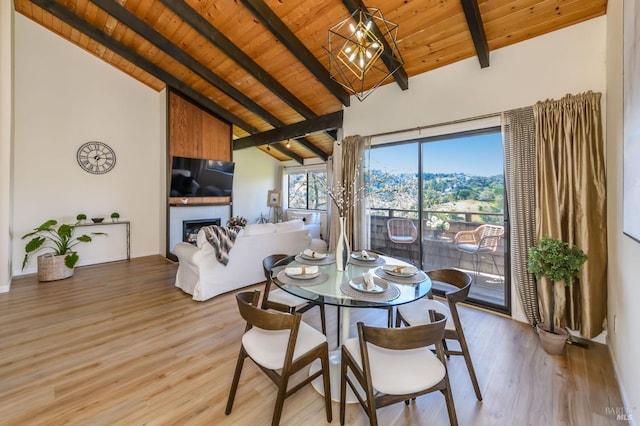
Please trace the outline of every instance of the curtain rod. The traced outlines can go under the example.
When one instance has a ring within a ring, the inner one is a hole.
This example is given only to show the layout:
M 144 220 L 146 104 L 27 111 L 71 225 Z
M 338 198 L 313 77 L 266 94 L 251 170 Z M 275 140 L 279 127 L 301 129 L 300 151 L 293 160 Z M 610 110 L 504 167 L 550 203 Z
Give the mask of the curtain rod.
M 403 133 L 411 131 L 419 131 L 430 128 L 439 127 L 456 124 L 488 118 L 493 117 L 500 116 L 502 113 L 493 113 L 467 118 L 454 120 L 442 123 L 439 123 L 422 126 L 400 130 L 397 130 L 368 135 L 366 136 L 373 137 L 386 136 L 396 134 Z

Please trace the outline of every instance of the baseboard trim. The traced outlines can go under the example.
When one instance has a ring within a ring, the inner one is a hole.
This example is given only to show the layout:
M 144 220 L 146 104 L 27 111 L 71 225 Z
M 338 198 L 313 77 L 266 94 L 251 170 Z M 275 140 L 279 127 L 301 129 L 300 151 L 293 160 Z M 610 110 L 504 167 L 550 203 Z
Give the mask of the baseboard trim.
M 620 414 L 626 414 L 627 418 L 623 420 L 628 421 L 629 426 L 637 426 L 636 419 L 640 413 L 632 412 L 634 411 L 630 408 L 630 404 L 625 390 L 620 379 L 621 375 L 609 339 L 609 337 L 607 334 L 606 340 L 609 353 L 614 369 L 614 371 L 618 385 L 624 407 L 624 413 Z M 620 407 L 609 407 L 615 409 Z

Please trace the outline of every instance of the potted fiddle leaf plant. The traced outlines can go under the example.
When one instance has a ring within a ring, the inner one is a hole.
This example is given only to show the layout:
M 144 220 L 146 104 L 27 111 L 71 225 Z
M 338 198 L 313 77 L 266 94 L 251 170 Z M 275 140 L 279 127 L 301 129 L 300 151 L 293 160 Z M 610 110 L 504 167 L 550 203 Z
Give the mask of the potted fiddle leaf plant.
M 99 232 L 74 236 L 75 225 L 65 224 L 60 224 L 55 220 L 48 220 L 32 231 L 22 236 L 22 239 L 32 238 L 27 243 L 25 247 L 25 254 L 22 265 L 23 270 L 28 262 L 31 255 L 38 251 L 48 249 L 50 253 L 38 256 L 38 277 L 39 281 L 53 281 L 67 278 L 73 275 L 74 268 L 79 258 L 78 253 L 72 249 L 80 243 L 92 242 L 92 236 L 103 235 L 107 234 Z
M 555 284 L 562 282 L 566 286 L 570 286 L 579 273 L 582 266 L 587 259 L 587 255 L 579 248 L 552 237 L 542 237 L 536 246 L 530 248 L 528 254 L 528 271 L 534 275 L 539 280 L 543 277 L 547 277 L 550 282 L 550 301 L 549 314 L 547 318 L 549 324 L 537 324 L 536 327 L 544 348 L 547 353 L 558 355 L 563 353 L 565 344 L 569 336 L 565 329 L 556 328 L 554 324 L 555 296 Z
M 87 218 L 86 214 L 82 213 L 76 216 L 76 218 L 79 224 L 84 224 Z
M 112 212 L 110 218 L 111 216 L 112 222 L 118 222 L 119 218 L 120 218 L 120 214 L 117 212 Z

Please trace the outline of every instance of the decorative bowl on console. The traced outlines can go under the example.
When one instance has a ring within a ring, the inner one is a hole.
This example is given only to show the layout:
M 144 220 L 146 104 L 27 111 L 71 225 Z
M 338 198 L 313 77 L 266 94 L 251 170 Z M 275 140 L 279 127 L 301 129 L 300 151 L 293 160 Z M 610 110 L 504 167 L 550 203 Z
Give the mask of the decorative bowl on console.
M 103 222 L 104 218 L 91 218 L 92 222 L 96 223 L 100 223 Z

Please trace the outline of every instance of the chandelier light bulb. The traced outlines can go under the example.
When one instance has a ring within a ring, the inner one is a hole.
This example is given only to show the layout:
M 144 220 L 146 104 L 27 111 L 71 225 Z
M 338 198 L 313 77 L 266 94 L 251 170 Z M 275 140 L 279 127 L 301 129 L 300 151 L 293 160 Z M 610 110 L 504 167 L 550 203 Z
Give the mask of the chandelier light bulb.
M 352 62 L 353 62 L 356 56 L 356 52 L 353 52 L 349 57 L 349 61 Z
M 372 21 L 369 21 L 367 22 L 365 27 L 367 31 L 370 30 L 372 23 Z
M 351 24 L 350 22 L 349 27 L 352 33 L 355 32 L 355 27 L 352 22 Z
M 347 53 L 351 53 L 352 49 L 350 46 L 348 46 L 345 48 L 345 52 Z
M 368 60 L 369 59 L 373 56 L 372 55 L 371 53 L 368 49 L 367 51 L 366 49 L 365 54 Z

